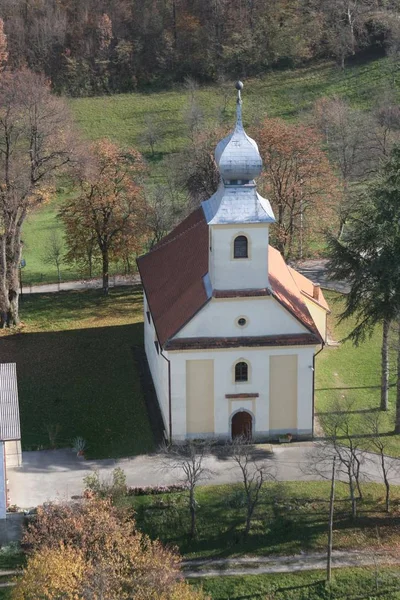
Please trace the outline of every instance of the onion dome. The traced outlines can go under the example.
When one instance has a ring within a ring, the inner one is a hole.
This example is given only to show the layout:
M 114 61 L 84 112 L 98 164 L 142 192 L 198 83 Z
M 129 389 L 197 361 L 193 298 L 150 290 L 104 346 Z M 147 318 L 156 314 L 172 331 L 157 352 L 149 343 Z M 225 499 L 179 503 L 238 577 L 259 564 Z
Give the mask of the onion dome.
M 224 183 L 229 184 L 247 183 L 260 175 L 262 168 L 262 160 L 256 142 L 245 133 L 242 121 L 242 108 L 241 91 L 243 88 L 243 82 L 237 81 L 236 88 L 238 93 L 237 100 L 237 117 L 235 129 L 232 133 L 218 143 L 215 152 L 215 159 Z

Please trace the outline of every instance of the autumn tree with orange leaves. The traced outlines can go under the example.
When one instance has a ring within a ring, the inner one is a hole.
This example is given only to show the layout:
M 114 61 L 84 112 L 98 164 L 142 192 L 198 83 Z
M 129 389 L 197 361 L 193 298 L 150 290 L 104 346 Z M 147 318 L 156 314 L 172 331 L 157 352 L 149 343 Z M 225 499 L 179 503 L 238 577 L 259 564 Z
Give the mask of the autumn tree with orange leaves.
M 180 572 L 180 557 L 175 551 L 164 548 L 158 540 L 153 541 L 137 529 L 131 511 L 118 509 L 112 505 L 110 500 L 88 498 L 80 502 L 60 504 L 47 504 L 39 508 L 34 521 L 28 527 L 22 543 L 28 553 L 27 566 L 12 591 L 12 600 L 37 600 L 45 598 L 49 600 L 85 598 L 108 600 L 127 600 L 131 598 L 138 600 L 156 599 L 165 600 L 204 600 L 203 593 L 184 582 Z
M 288 123 L 278 118 L 266 118 L 255 134 L 264 163 L 264 168 L 261 182 L 264 193 L 271 202 L 277 223 L 271 237 L 275 237 L 274 242 L 287 260 L 297 257 L 302 258 L 305 249 L 310 241 L 321 236 L 326 228 L 332 227 L 337 219 L 337 208 L 340 198 L 338 182 L 326 154 L 322 149 L 322 138 L 313 128 Z
M 145 166 L 140 153 L 133 149 L 123 150 L 106 138 L 92 144 L 90 150 L 90 158 L 83 167 L 79 176 L 80 193 L 76 197 L 65 202 L 61 209 L 60 214 L 65 226 L 68 252 L 67 260 L 79 262 L 87 260 L 90 264 L 99 254 L 102 266 L 103 292 L 107 296 L 109 288 L 109 269 L 111 261 L 125 258 L 141 249 L 146 231 L 146 205 L 143 191 L 142 182 Z

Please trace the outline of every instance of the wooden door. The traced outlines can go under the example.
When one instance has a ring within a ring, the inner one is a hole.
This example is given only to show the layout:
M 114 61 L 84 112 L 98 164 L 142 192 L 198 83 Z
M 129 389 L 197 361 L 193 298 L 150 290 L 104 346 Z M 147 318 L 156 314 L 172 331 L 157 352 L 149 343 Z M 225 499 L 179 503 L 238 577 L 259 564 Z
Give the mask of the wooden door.
M 246 437 L 247 439 L 251 439 L 252 435 L 252 417 L 250 413 L 246 411 L 241 411 L 234 414 L 232 418 L 232 439 L 242 436 Z

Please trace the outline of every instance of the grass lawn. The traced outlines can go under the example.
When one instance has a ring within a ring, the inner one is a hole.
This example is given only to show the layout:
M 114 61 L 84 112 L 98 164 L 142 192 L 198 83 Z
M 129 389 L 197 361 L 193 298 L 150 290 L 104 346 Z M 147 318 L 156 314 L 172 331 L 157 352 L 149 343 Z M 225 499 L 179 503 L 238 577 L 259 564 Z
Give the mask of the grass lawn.
M 73 115 L 84 136 L 91 140 L 107 137 L 122 145 L 132 145 L 142 151 L 150 162 L 150 183 L 162 182 L 167 168 L 165 158 L 170 154 L 183 149 L 188 145 L 188 133 L 184 115 L 188 105 L 188 94 L 180 85 L 170 91 L 124 94 L 91 98 L 70 99 L 70 104 Z M 277 116 L 291 120 L 301 119 L 319 97 L 337 95 L 344 97 L 354 106 L 364 109 L 371 107 L 379 93 L 388 86 L 391 77 L 386 59 L 382 58 L 361 64 L 350 66 L 343 73 L 335 64 L 328 62 L 294 70 L 274 71 L 246 82 L 244 97 L 244 119 L 247 126 L 257 123 L 264 116 Z M 56 216 L 58 197 L 52 203 L 39 209 L 29 217 L 24 226 L 24 239 L 26 243 L 24 254 L 27 264 L 22 275 L 25 281 L 33 284 L 45 281 L 56 281 L 56 272 L 53 266 L 44 264 L 42 258 L 43 246 L 52 228 L 61 231 L 62 227 Z M 220 86 L 203 86 L 198 93 L 198 101 L 207 122 L 215 122 L 223 103 Z M 150 157 L 148 148 L 143 144 L 143 133 L 149 119 L 159 124 L 163 134 L 155 149 L 155 157 Z M 234 121 L 235 95 L 233 84 L 225 117 L 226 121 L 230 126 Z M 77 273 L 65 267 L 61 270 L 64 279 L 73 279 L 77 277 Z
M 373 336 L 365 342 L 356 347 L 349 341 L 342 344 L 338 347 L 326 347 L 322 353 L 317 356 L 316 381 L 316 413 L 329 412 L 336 401 L 351 404 L 352 420 L 352 426 L 354 434 L 362 434 L 366 432 L 365 418 L 374 411 L 379 410 L 380 402 L 380 353 L 382 337 L 382 328 L 377 326 Z M 346 337 L 354 324 L 350 321 L 341 324 L 337 324 L 337 317 L 343 308 L 344 296 L 331 292 L 325 292 L 332 311 L 329 321 L 329 326 L 332 336 L 338 341 Z M 382 433 L 391 433 L 394 427 L 395 407 L 395 386 L 390 389 L 389 397 L 390 409 L 387 413 L 380 413 L 382 420 Z M 387 445 L 387 453 L 396 456 L 400 456 L 400 435 L 392 435 L 385 438 Z M 390 383 L 395 384 L 394 367 Z
M 244 500 L 241 485 L 202 486 L 197 489 L 196 498 L 198 505 L 198 536 L 196 540 L 188 539 L 189 515 L 187 493 L 183 492 L 160 496 L 129 497 L 125 502 L 132 503 L 135 509 L 138 526 L 153 538 L 159 538 L 165 543 L 177 545 L 184 557 L 216 557 L 250 555 L 296 554 L 302 551 L 325 551 L 327 542 L 330 482 L 281 482 L 277 483 L 267 483 L 263 486 L 260 503 L 256 510 L 254 523 L 248 539 L 244 541 L 242 536 L 245 514 Z M 392 493 L 393 507 L 390 516 L 383 512 L 384 487 L 380 484 L 364 484 L 365 499 L 359 503 L 359 515 L 355 523 L 350 520 L 351 509 L 348 499 L 348 487 L 343 483 L 337 483 L 334 526 L 334 549 L 358 548 L 380 545 L 390 548 L 400 533 L 400 487 L 393 487 Z
M 323 579 L 324 574 L 320 571 L 310 571 L 295 573 L 285 573 L 266 575 L 247 575 L 243 576 L 208 578 L 190 582 L 194 585 L 201 585 L 206 593 L 210 595 L 213 600 L 318 600 L 322 599 L 331 600 L 344 598 L 358 600 L 362 598 L 386 600 L 400 598 L 400 583 L 398 570 L 391 568 L 383 568 L 379 570 L 377 576 L 374 569 L 364 568 L 351 568 L 333 570 L 333 579 L 328 588 Z
M 325 95 L 339 95 L 349 100 L 351 104 L 363 109 L 371 106 L 380 91 L 388 86 L 390 78 L 387 59 L 383 58 L 362 64 L 351 66 L 343 72 L 333 63 L 327 62 L 293 70 L 274 71 L 245 82 L 244 97 L 245 106 L 244 113 L 245 124 L 250 125 L 266 115 L 294 119 L 304 111 L 309 110 L 316 99 Z M 187 145 L 188 137 L 185 115 L 188 105 L 188 94 L 181 86 L 169 91 L 127 94 L 70 100 L 70 106 L 78 124 L 88 139 L 97 139 L 106 136 L 121 144 L 132 145 L 148 154 L 148 149 L 143 143 L 143 134 L 148 118 L 161 125 L 164 135 L 156 150 L 158 155 L 152 163 L 153 175 L 157 177 L 162 176 L 163 170 L 160 160 L 164 156 L 181 149 Z M 218 85 L 201 87 L 197 95 L 197 101 L 203 111 L 205 119 L 214 123 L 222 103 L 221 90 Z M 232 92 L 229 100 L 226 117 L 227 123 L 232 124 L 235 110 L 235 89 L 232 81 Z
M 2 362 L 17 362 L 22 435 L 24 449 L 51 448 L 53 436 L 57 446 L 70 446 L 74 436 L 81 436 L 87 441 L 89 458 L 121 457 L 151 451 L 154 445 L 132 351 L 132 345 L 142 344 L 142 291 L 138 288 L 114 288 L 106 299 L 99 290 L 25 296 L 22 302 L 21 314 L 24 325 L 16 335 L 4 332 L 0 339 Z
M 50 241 L 53 232 L 57 232 L 63 240 L 63 229 L 57 217 L 57 207 L 64 195 L 58 194 L 52 201 L 29 214 L 24 225 L 23 238 L 24 243 L 23 254 L 26 264 L 22 271 L 22 280 L 24 287 L 31 284 L 57 282 L 58 281 L 57 270 L 55 266 L 50 264 L 46 264 L 44 258 L 44 254 L 46 246 Z M 61 278 L 67 280 L 80 279 L 81 277 L 79 273 L 76 269 L 72 269 L 67 265 L 61 265 Z

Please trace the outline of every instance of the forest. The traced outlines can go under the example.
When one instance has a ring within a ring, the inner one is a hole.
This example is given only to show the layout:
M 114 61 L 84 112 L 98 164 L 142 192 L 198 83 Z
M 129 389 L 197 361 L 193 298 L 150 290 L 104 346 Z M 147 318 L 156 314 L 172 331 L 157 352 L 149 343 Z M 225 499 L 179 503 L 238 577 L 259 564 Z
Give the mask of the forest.
M 49 78 L 55 92 L 76 97 L 133 91 L 140 89 L 166 87 L 189 76 L 201 82 L 213 82 L 223 79 L 259 75 L 272 68 L 296 67 L 321 59 L 334 59 L 343 70 L 353 58 L 366 53 L 375 56 L 386 54 L 396 58 L 400 48 L 399 0 L 0 0 L 0 16 L 4 21 L 8 43 L 9 65 L 12 69 L 26 67 Z

